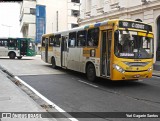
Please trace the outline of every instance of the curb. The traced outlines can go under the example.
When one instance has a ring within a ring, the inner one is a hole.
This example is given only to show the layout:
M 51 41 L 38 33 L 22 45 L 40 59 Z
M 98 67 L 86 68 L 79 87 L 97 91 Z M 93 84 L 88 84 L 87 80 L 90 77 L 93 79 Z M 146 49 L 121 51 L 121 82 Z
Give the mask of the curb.
M 7 76 L 8 74 L 8 76 L 13 83 L 15 83 L 20 89 L 19 85 L 23 85 L 32 92 L 45 102 L 48 104 L 40 105 L 40 106 L 45 109 L 47 110 L 45 111 L 49 113 L 50 112 L 50 108 L 52 112 L 55 112 L 55 110 L 61 113 L 62 113 L 63 117 L 64 115 L 66 119 L 63 121 L 69 121 L 67 120 L 72 121 L 78 121 L 77 119 L 73 117 L 65 111 L 52 102 L 42 95 L 36 90 L 29 85 L 18 77 L 19 76 L 15 76 L 6 69 L 4 67 L 0 66 L 0 71 L 1 69 L 3 73 L 4 72 Z M 28 95 L 22 88 L 21 90 Z M 56 109 L 53 111 L 52 108 Z M 31 98 L 36 102 L 32 97 Z M 52 118 L 56 118 L 56 114 L 55 117 Z
M 152 76 L 156 77 L 160 77 L 160 75 L 153 74 Z

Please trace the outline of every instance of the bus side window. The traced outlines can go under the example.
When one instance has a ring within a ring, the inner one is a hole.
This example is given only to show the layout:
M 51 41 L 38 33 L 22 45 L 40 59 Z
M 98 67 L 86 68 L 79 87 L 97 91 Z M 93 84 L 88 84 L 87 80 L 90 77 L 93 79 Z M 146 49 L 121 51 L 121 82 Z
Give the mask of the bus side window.
M 55 35 L 55 41 L 54 39 L 55 43 L 54 46 L 56 47 L 60 47 L 60 43 L 61 35 L 59 34 L 60 35 Z
M 5 40 L 0 40 L 0 46 L 5 46 Z
M 42 47 L 45 47 L 45 37 L 42 37 Z
M 77 36 L 77 46 L 81 46 L 79 47 L 84 46 L 86 45 L 86 32 L 87 34 L 86 30 L 82 31 L 78 31 Z
M 3 46 L 7 46 L 8 44 L 8 43 L 6 39 L 4 42 L 5 45 Z
M 87 46 L 98 46 L 99 34 L 99 28 L 93 28 L 95 29 L 90 29 L 88 30 L 87 39 Z
M 2 41 L 4 40 L 0 40 L 0 46 L 2 46 Z
M 5 40 L 0 40 L 0 46 L 7 46 L 7 41 Z
M 69 47 L 75 47 L 76 43 L 76 32 L 71 32 L 73 33 L 69 33 L 68 48 Z
M 14 40 L 9 40 L 9 42 L 8 46 L 12 47 L 16 47 L 16 41 Z
M 49 46 L 53 46 L 55 44 L 54 37 L 55 36 L 50 36 L 49 41 Z

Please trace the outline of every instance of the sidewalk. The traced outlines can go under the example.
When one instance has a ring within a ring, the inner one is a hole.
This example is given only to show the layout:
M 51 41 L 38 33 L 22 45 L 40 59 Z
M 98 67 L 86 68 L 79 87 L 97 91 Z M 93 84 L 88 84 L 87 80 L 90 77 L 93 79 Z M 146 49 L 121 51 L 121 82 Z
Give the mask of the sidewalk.
M 155 76 L 160 77 L 160 62 L 158 61 L 156 61 L 153 65 L 153 76 Z
M 0 114 L 1 112 L 0 117 L 1 117 L 3 112 L 46 112 L 46 110 L 45 110 L 41 107 L 25 93 L 16 85 L 9 79 L 8 79 L 6 74 L 1 70 L 0 71 Z M 31 118 L 27 119 L 23 118 L 2 118 L 0 121 L 57 121 L 56 119 L 52 118 Z
M 155 76 L 160 77 L 160 71 L 153 70 L 153 76 Z

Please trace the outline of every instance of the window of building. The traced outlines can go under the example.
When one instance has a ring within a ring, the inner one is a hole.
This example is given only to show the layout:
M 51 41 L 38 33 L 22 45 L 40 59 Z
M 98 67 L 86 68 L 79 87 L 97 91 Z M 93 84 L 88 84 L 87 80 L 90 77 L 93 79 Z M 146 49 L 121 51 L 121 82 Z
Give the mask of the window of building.
M 69 37 L 68 46 L 71 47 L 75 47 L 76 43 L 76 32 L 71 32 L 73 33 L 69 33 Z
M 77 46 L 81 47 L 79 46 L 85 46 L 86 44 L 86 37 L 87 33 L 85 29 L 84 31 L 78 31 L 77 36 Z
M 36 9 L 34 8 L 30 8 L 30 14 L 31 14 L 35 15 L 36 13 Z
M 53 46 L 58 47 L 60 47 L 60 43 L 61 35 L 59 34 L 60 35 L 55 35 L 55 44 L 53 44 Z
M 98 46 L 99 34 L 99 28 L 93 28 L 95 29 L 90 29 L 88 30 L 87 41 L 87 46 Z
M 102 8 L 104 4 L 104 0 L 98 0 L 97 2 L 98 8 Z
M 71 15 L 75 17 L 76 17 L 80 15 L 80 11 L 78 10 L 71 10 Z
M 78 26 L 78 24 L 71 24 L 71 28 L 79 27 Z
M 80 0 L 71 0 L 71 2 L 78 3 L 80 3 Z
M 7 46 L 7 40 L 0 40 L 0 46 Z
M 91 11 L 91 7 L 92 3 L 91 0 L 86 0 L 86 12 L 87 12 Z

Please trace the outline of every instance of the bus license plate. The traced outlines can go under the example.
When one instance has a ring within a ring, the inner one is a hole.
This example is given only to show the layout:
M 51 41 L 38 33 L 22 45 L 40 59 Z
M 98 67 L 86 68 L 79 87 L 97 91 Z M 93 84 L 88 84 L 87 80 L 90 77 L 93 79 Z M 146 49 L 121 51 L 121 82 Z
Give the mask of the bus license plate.
M 139 78 L 141 76 L 139 74 L 137 75 L 132 76 L 135 78 Z

